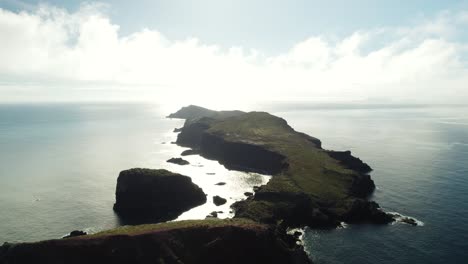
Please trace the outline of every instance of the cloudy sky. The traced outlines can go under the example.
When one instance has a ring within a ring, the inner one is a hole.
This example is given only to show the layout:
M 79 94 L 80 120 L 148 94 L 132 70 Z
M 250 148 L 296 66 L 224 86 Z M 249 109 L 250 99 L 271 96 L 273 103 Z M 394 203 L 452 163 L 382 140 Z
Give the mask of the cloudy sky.
M 115 0 L 102 2 L 14 0 L 0 0 L 0 101 L 173 100 L 197 101 L 204 100 L 228 101 L 257 100 L 292 100 L 330 102 L 464 103 L 468 102 L 468 1 L 437 1 L 427 0 L 399 1 L 367 0 L 345 1 L 291 0 L 287 1 L 271 0 L 202 0 L 194 1 L 184 0 L 133 1 Z

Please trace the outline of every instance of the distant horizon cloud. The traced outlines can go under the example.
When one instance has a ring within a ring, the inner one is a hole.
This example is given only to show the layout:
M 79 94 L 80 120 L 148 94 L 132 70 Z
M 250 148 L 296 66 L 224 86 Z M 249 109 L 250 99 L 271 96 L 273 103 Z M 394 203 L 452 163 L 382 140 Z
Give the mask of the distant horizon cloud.
M 349 36 L 338 38 L 325 34 L 312 36 L 292 46 L 287 52 L 271 55 L 246 47 L 223 47 L 219 45 L 207 44 L 196 38 L 171 40 L 155 29 L 145 29 L 126 35 L 119 35 L 119 25 L 113 23 L 106 13 L 106 6 L 98 3 L 84 4 L 75 12 L 48 5 L 41 5 L 36 9 L 17 12 L 0 9 L 0 101 L 11 101 L 162 100 L 179 99 L 187 102 L 205 100 L 230 101 L 257 100 L 368 101 L 430 103 L 468 103 L 468 67 L 467 60 L 468 43 L 458 36 L 467 32 L 461 32 L 468 24 L 468 11 L 442 11 L 436 16 L 405 27 L 385 27 L 357 30 Z

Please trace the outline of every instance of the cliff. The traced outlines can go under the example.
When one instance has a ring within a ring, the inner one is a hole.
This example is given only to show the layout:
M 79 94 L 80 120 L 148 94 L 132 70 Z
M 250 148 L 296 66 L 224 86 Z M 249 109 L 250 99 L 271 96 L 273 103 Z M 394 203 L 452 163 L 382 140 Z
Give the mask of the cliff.
M 5 244 L 0 247 L 0 264 L 18 264 L 43 263 L 52 264 L 67 263 L 72 264 L 115 263 L 119 264 L 128 263 L 137 264 L 142 263 L 183 263 L 187 264 L 196 263 L 247 263 L 260 263 L 281 264 L 286 263 L 305 264 L 310 262 L 302 247 L 297 245 L 295 239 L 274 227 L 253 222 L 245 219 L 225 220 L 216 220 L 183 221 L 159 224 L 132 226 L 123 227 L 96 234 L 65 239 L 44 241 L 35 243 Z
M 174 219 L 184 212 L 192 208 L 205 203 L 207 199 L 203 190 L 193 183 L 190 177 L 170 172 L 165 170 L 137 169 L 123 170 L 119 175 L 116 188 L 116 202 L 113 209 L 118 213 L 123 223 L 128 224 L 153 223 L 165 221 Z
M 281 220 L 292 226 L 337 226 L 341 221 L 352 222 L 367 221 L 377 223 L 386 223 L 393 220 L 391 216 L 381 211 L 377 203 L 368 201 L 367 196 L 372 193 L 375 187 L 374 183 L 368 174 L 372 169 L 348 151 L 342 152 L 330 151 L 322 149 L 320 140 L 295 130 L 283 119 L 264 112 L 251 112 L 247 113 L 232 111 L 236 115 L 224 116 L 209 109 L 209 116 L 203 116 L 197 107 L 190 106 L 182 109 L 183 113 L 175 112 L 172 117 L 188 118 L 177 139 L 177 144 L 195 149 L 205 158 L 217 160 L 227 168 L 267 173 L 275 176 L 268 183 L 257 190 L 254 196 L 233 205 L 237 217 L 247 218 L 266 223 L 274 223 Z M 198 114 L 194 115 L 188 114 L 192 108 Z

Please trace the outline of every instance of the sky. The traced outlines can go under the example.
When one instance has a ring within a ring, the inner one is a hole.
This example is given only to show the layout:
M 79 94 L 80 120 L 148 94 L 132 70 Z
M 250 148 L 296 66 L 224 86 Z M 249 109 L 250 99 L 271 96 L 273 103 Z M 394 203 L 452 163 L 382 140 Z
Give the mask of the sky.
M 293 0 L 287 1 L 267 0 L 205 0 L 191 1 L 185 0 L 128 1 L 118 0 L 95 2 L 66 1 L 0 0 L 0 102 L 35 101 L 166 100 L 232 102 L 250 100 L 290 100 L 322 102 L 350 102 L 456 104 L 468 102 L 468 1 L 434 1 L 430 0 L 396 1 L 370 0 L 342 1 Z

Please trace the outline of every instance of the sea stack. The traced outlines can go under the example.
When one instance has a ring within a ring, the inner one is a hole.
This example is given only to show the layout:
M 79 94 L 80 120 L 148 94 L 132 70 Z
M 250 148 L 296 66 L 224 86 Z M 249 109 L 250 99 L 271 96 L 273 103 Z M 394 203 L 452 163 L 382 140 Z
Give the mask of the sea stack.
M 148 169 L 134 168 L 136 169 L 125 170 L 120 173 L 117 181 L 116 194 L 116 202 L 113 207 L 125 224 L 155 223 L 174 219 L 187 210 L 205 203 L 207 199 L 205 194 L 202 189 L 193 183 L 190 177 L 189 177 L 161 169 L 157 170 L 153 169 Z

